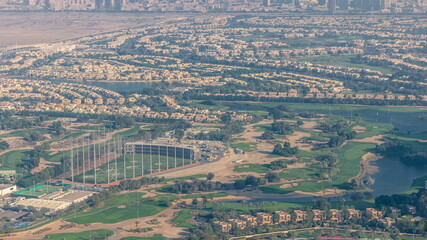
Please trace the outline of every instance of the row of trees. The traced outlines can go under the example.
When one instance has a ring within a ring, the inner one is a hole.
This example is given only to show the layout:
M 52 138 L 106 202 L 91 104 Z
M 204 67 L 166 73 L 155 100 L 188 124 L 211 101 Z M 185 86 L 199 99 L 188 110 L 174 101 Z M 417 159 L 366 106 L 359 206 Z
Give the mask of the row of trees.
M 427 153 L 418 151 L 411 147 L 412 146 L 405 145 L 403 141 L 393 139 L 393 140 L 389 139 L 384 143 L 376 146 L 376 152 L 384 156 L 398 157 L 403 163 L 419 167 L 423 167 L 427 165 Z
M 288 142 L 283 142 L 283 144 L 277 144 L 275 145 L 272 153 L 276 155 L 282 156 L 285 157 L 290 157 L 296 155 L 299 151 L 297 147 L 291 147 L 290 143 Z
M 266 178 L 259 178 L 252 175 L 248 175 L 245 180 L 237 180 L 233 183 L 222 183 L 218 181 L 204 180 L 193 179 L 191 182 L 185 181 L 178 181 L 174 183 L 174 185 L 168 187 L 167 190 L 169 192 L 183 194 L 189 194 L 195 192 L 207 192 L 219 190 L 226 190 L 243 189 L 247 187 L 257 187 L 261 185 L 265 185 L 267 181 Z

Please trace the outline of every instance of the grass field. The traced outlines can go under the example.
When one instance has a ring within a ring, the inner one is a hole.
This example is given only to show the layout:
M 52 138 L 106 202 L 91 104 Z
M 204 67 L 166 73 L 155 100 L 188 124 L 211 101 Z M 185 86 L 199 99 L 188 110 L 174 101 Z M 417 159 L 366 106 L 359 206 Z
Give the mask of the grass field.
M 176 217 L 172 219 L 172 222 L 176 223 L 177 225 L 175 226 L 180 227 L 189 228 L 193 228 L 196 226 L 193 224 L 186 221 L 192 218 L 192 215 L 191 210 L 181 210 Z
M 16 170 L 17 168 L 17 164 L 18 164 L 20 160 L 27 159 L 27 157 L 31 152 L 33 150 L 19 150 L 15 151 L 11 151 L 4 154 L 0 156 L 1 161 L 1 165 L 0 170 Z
M 230 147 L 235 148 L 241 149 L 243 151 L 247 152 L 251 152 L 255 150 L 257 145 L 258 144 L 251 142 L 242 142 L 240 143 L 234 143 L 230 144 Z
M 74 218 L 68 218 L 67 221 L 76 223 L 81 224 L 87 224 L 99 222 L 100 223 L 106 223 L 108 224 L 121 222 L 130 219 L 141 217 L 145 217 L 154 215 L 167 208 L 167 204 L 166 200 L 155 199 L 151 200 L 141 200 L 141 197 L 145 194 L 143 193 L 134 192 L 129 194 L 116 195 L 110 198 L 104 202 L 104 206 L 101 208 L 95 208 L 90 210 L 86 212 L 80 213 Z
M 251 172 L 262 173 L 266 173 L 270 171 L 269 167 L 268 169 L 268 164 L 245 164 L 241 165 L 235 166 L 234 171 L 237 172 Z
M 62 188 L 62 187 L 57 186 L 43 185 L 37 185 L 37 186 L 25 189 L 15 193 L 14 195 L 16 195 L 28 197 L 38 197 L 46 194 L 51 193 L 58 190 Z
M 151 160 L 149 155 L 145 154 L 135 154 L 135 160 L 131 154 L 126 154 L 126 165 L 123 157 L 117 158 L 118 179 L 121 179 L 133 177 L 133 167 L 135 164 L 135 177 L 142 176 L 142 172 L 144 172 L 144 175 L 151 173 L 151 168 L 153 173 L 156 172 L 166 170 L 169 166 L 169 170 L 170 169 L 175 167 L 175 158 L 169 156 L 169 160 L 167 163 L 167 157 L 165 156 L 152 155 Z M 109 164 L 105 164 L 97 168 L 102 171 L 97 172 L 97 176 L 99 176 L 99 179 L 107 179 L 108 165 Z M 176 158 L 176 168 L 184 165 L 190 164 L 190 160 L 188 159 Z M 93 170 L 86 172 L 86 182 L 94 182 L 94 174 Z M 74 178 L 78 181 L 82 181 L 84 176 L 80 175 Z M 115 159 L 109 162 L 111 167 L 115 166 Z M 98 181 L 98 183 L 103 183 L 103 181 Z
M 161 234 L 155 234 L 154 236 L 150 237 L 140 237 L 134 236 L 122 238 L 121 240 L 166 240 L 168 239 Z
M 285 194 L 293 191 L 314 192 L 322 191 L 322 189 L 338 189 L 349 190 L 355 188 L 347 181 L 350 179 L 358 175 L 360 171 L 360 163 L 362 160 L 362 156 L 370 149 L 374 148 L 376 144 L 370 143 L 350 142 L 340 148 L 332 151 L 337 154 L 339 161 L 336 166 L 339 170 L 338 173 L 332 176 L 332 181 L 324 181 L 320 182 L 314 181 L 304 181 L 298 182 L 298 185 L 291 188 L 280 188 L 280 184 L 264 186 L 259 188 L 261 190 L 265 193 L 272 193 Z M 305 174 L 308 178 L 313 173 L 306 169 L 300 169 L 298 170 L 291 170 L 296 172 L 294 173 L 290 171 L 288 176 L 284 173 L 280 174 L 284 177 L 297 177 L 301 174 Z
M 427 108 L 422 106 L 406 107 L 408 106 L 383 106 L 361 105 L 332 104 L 296 103 L 285 103 L 291 110 L 296 111 L 318 111 L 325 112 L 329 111 L 333 112 L 340 111 L 348 112 L 348 116 L 351 116 L 351 111 L 366 110 L 371 110 L 387 112 L 415 113 L 427 112 Z M 242 104 L 247 108 L 254 108 L 254 110 L 258 111 L 263 107 L 267 112 L 267 108 L 272 108 L 284 103 L 278 102 L 259 102 L 237 101 L 214 101 L 215 103 L 220 104 L 224 106 L 231 107 Z M 201 102 L 199 101 L 191 101 L 194 102 Z
M 265 210 L 272 211 L 281 210 L 292 209 L 303 208 L 304 206 L 308 206 L 312 204 L 311 202 L 300 202 L 296 203 L 288 202 L 268 202 L 262 203 L 264 202 L 250 204 L 252 203 L 245 204 L 230 202 L 223 202 L 219 203 L 207 203 L 206 207 L 207 209 L 211 209 L 216 207 L 223 208 L 228 208 L 236 210 L 244 211 L 253 210 Z
M 51 234 L 47 235 L 44 239 L 55 240 L 80 240 L 101 239 L 105 239 L 112 236 L 115 233 L 111 230 L 104 229 L 100 229 L 98 230 L 93 230 L 75 233 L 67 233 Z
M 200 198 L 203 196 L 204 196 L 208 199 L 210 199 L 220 197 L 224 197 L 229 196 L 229 194 L 221 192 L 217 193 L 213 193 L 203 194 L 190 194 L 183 197 L 181 198 L 185 199 Z
M 43 128 L 38 128 L 40 129 L 30 129 L 18 130 L 3 134 L 0 135 L 0 138 L 13 137 L 23 137 L 27 134 L 30 134 L 35 132 L 39 132 L 42 134 L 46 134 L 51 132 L 47 129 Z
M 356 63 L 352 62 L 356 57 L 356 55 L 342 55 L 334 56 L 330 55 L 332 56 L 325 56 L 307 57 L 300 59 L 303 61 L 312 62 L 310 63 L 317 64 L 326 65 L 339 66 L 355 68 L 371 69 L 372 70 L 381 72 L 385 74 L 391 74 L 395 71 L 394 70 L 389 68 L 384 67 L 376 66 L 360 63 Z
M 289 180 L 306 179 L 315 177 L 316 170 L 312 168 L 294 168 L 292 169 L 285 169 L 283 172 L 279 173 L 280 178 L 284 179 Z
M 355 138 L 357 139 L 361 139 L 379 135 L 383 134 L 387 134 L 393 127 L 391 124 L 377 123 L 372 123 L 364 121 L 361 121 L 354 125 L 357 126 L 361 126 L 366 128 L 367 129 L 362 132 L 359 132 L 357 133 Z

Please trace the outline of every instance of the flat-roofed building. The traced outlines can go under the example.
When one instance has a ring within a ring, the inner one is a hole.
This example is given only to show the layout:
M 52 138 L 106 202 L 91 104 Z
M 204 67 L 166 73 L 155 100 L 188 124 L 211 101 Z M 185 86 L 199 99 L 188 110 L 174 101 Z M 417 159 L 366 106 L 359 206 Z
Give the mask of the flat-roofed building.
M 283 211 L 275 211 L 275 213 L 278 217 L 278 221 L 279 223 L 286 222 L 290 222 L 291 220 L 291 214 L 287 212 Z
M 313 221 L 322 221 L 324 220 L 325 212 L 321 210 L 314 209 L 313 211 L 312 209 L 313 213 Z
M 372 219 L 379 219 L 383 217 L 383 212 L 381 211 L 379 211 L 373 208 L 366 208 L 366 215 Z
M 343 215 L 341 210 L 333 209 L 331 209 L 330 212 L 331 213 L 330 220 L 332 222 L 339 223 L 343 221 Z
M 14 192 L 18 190 L 17 189 L 16 185 L 8 184 L 0 184 L 0 196 L 4 196 L 6 195 Z
M 239 215 L 239 218 L 246 222 L 248 224 L 252 226 L 258 225 L 257 224 L 257 218 L 251 215 Z
M 247 224 L 244 220 L 238 219 L 229 219 L 229 222 L 234 226 L 237 228 L 242 229 L 246 227 L 247 225 Z
M 272 214 L 261 212 L 259 212 L 255 215 L 257 215 L 257 220 L 259 225 L 263 225 L 265 224 L 269 225 L 272 224 L 273 220 L 272 222 Z
M 213 224 L 214 229 L 216 229 L 220 231 L 225 233 L 229 232 L 232 228 L 232 224 L 230 223 L 218 221 L 215 221 Z
M 306 211 L 298 210 L 294 210 L 293 213 L 293 220 L 296 222 L 304 222 L 307 218 L 307 213 Z

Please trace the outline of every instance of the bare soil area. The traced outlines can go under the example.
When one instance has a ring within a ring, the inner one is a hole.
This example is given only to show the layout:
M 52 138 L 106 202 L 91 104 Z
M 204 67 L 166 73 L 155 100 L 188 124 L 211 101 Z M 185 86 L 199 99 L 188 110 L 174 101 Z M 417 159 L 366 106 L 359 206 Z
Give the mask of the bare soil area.
M 190 14 L 182 13 L 178 14 L 172 13 L 113 13 L 79 12 L 2 12 L 0 15 L 0 33 L 1 37 L 0 44 L 0 49 L 7 46 L 10 47 L 30 45 L 43 43 L 60 41 L 79 37 L 124 29 L 131 27 L 146 25 L 181 18 Z

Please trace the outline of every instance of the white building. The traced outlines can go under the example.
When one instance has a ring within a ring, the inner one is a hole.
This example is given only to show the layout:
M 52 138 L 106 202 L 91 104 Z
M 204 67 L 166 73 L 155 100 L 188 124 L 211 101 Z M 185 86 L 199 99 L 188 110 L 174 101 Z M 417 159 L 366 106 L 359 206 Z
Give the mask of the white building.
M 4 196 L 6 195 L 14 192 L 18 190 L 17 189 L 16 185 L 8 184 L 0 184 L 0 196 Z

